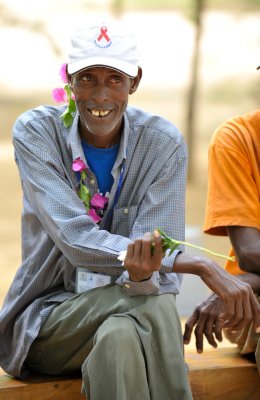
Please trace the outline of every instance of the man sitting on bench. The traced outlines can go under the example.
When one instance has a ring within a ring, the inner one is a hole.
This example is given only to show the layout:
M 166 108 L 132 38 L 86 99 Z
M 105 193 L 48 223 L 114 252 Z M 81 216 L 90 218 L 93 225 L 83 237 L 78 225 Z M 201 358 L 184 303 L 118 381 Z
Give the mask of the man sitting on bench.
M 255 293 L 256 298 L 260 301 L 260 161 L 260 108 L 247 114 L 235 117 L 222 124 L 214 133 L 209 150 L 208 185 L 208 191 L 204 229 L 206 233 L 214 235 L 228 235 L 232 246 L 230 254 L 236 256 L 236 263 L 227 261 L 226 268 L 229 273 L 238 277 L 241 281 L 249 284 Z M 237 344 L 241 354 L 255 353 L 257 366 L 260 374 L 260 334 L 255 331 L 250 314 L 243 315 L 248 321 L 247 325 L 236 324 L 231 328 L 223 319 L 219 319 L 219 315 L 225 311 L 225 304 L 216 294 L 212 294 L 197 307 L 186 323 L 184 340 L 188 345 L 195 325 L 196 345 L 198 352 L 203 352 L 203 334 L 213 347 L 217 347 L 217 341 L 222 342 L 222 329 L 227 338 L 233 343 Z M 242 309 L 238 308 L 235 314 L 242 314 Z
M 124 25 L 113 22 L 85 27 L 74 33 L 67 68 L 67 86 L 68 106 L 43 106 L 27 112 L 19 117 L 14 127 L 15 158 L 19 169 L 23 193 L 22 235 L 23 259 L 7 295 L 0 316 L 0 363 L 4 370 L 15 376 L 22 376 L 30 370 L 53 375 L 64 375 L 82 370 L 83 390 L 89 400 L 159 400 L 188 400 L 192 398 L 183 352 L 183 342 L 180 322 L 174 297 L 180 289 L 182 273 L 196 274 L 227 304 L 226 317 L 236 324 L 244 325 L 247 311 L 254 320 L 256 329 L 260 329 L 260 308 L 249 285 L 229 275 L 214 262 L 203 257 L 192 257 L 177 250 L 164 257 L 161 237 L 153 230 L 160 227 L 177 240 L 184 240 L 185 224 L 184 218 L 187 152 L 182 135 L 173 124 L 162 118 L 127 105 L 129 96 L 137 90 L 142 74 L 135 41 Z M 118 258 L 119 252 L 127 250 L 124 266 Z M 72 110 L 74 98 L 77 111 Z

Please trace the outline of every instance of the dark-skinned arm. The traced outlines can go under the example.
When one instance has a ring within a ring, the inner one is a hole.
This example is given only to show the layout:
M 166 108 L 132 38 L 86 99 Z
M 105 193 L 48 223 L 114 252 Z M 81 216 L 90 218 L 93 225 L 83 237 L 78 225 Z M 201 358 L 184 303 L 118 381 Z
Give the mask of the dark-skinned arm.
M 222 342 L 222 331 L 223 327 L 231 328 L 235 330 L 239 330 L 244 326 L 239 322 L 232 325 L 232 320 L 224 324 L 224 320 L 219 318 L 220 314 L 223 314 L 225 310 L 225 304 L 222 299 L 214 294 L 213 294 L 197 306 L 192 314 L 185 323 L 184 341 L 187 345 L 190 341 L 193 329 L 196 339 L 196 348 L 200 354 L 203 350 L 203 341 L 204 335 L 213 347 L 217 347 L 217 341 Z M 234 226 L 226 228 L 236 255 L 240 268 L 247 273 L 236 276 L 237 278 L 251 286 L 253 292 L 260 293 L 260 231 L 256 228 Z M 252 319 L 245 315 L 244 321 L 248 320 L 248 324 Z
M 193 330 L 194 330 L 196 346 L 198 353 L 203 353 L 203 341 L 205 336 L 209 344 L 215 348 L 217 347 L 217 342 L 221 342 L 223 338 L 222 333 L 223 328 L 231 328 L 235 331 L 241 329 L 253 320 L 251 314 L 244 314 L 243 319 L 235 323 L 234 319 L 227 321 L 221 317 L 225 312 L 226 306 L 224 302 L 220 297 L 213 293 L 195 308 L 191 316 L 187 320 L 185 324 L 184 336 L 183 336 L 185 345 L 190 343 Z M 237 278 L 253 287 L 257 293 L 260 289 L 260 276 L 255 274 L 246 274 L 242 275 L 238 275 Z M 258 329 L 255 330 L 259 333 Z
M 185 254 L 181 254 L 176 257 L 174 268 L 174 272 L 190 273 L 199 276 L 203 281 L 214 293 L 214 298 L 219 298 L 223 306 L 218 304 L 218 311 L 214 310 L 214 304 L 212 309 L 212 298 L 209 298 L 210 307 L 205 309 L 205 302 L 202 303 L 203 307 L 203 313 L 204 319 L 208 320 L 212 319 L 216 320 L 216 315 L 222 321 L 222 326 L 232 328 L 243 327 L 247 325 L 249 320 L 253 321 L 255 331 L 260 332 L 260 306 L 250 285 L 245 281 L 228 273 L 212 260 L 203 257 L 191 256 Z M 189 327 L 190 333 L 199 319 L 198 306 L 196 310 L 196 315 Z M 188 340 L 190 336 L 187 332 L 185 339 Z M 212 313 L 216 314 L 213 318 Z
M 227 321 L 230 327 L 239 325 L 244 326 L 248 323 L 248 319 L 253 320 L 255 330 L 260 330 L 260 307 L 251 288 L 248 283 L 244 282 L 228 273 L 224 270 L 214 261 L 204 257 L 192 256 L 182 253 L 176 256 L 173 268 L 174 272 L 193 274 L 199 276 L 203 281 L 224 303 L 225 307 L 219 316 L 223 321 Z M 153 272 L 160 270 L 161 261 L 163 256 L 163 252 L 161 239 L 157 232 L 155 232 L 154 239 L 154 251 L 151 255 L 151 245 L 152 237 L 150 233 L 145 234 L 144 238 L 136 240 L 131 244 L 128 247 L 124 265 L 127 270 L 132 281 L 139 282 L 150 278 Z
M 236 255 L 240 269 L 246 272 L 257 274 L 260 274 L 260 230 L 256 228 L 248 227 L 235 226 L 227 227 L 227 232 Z

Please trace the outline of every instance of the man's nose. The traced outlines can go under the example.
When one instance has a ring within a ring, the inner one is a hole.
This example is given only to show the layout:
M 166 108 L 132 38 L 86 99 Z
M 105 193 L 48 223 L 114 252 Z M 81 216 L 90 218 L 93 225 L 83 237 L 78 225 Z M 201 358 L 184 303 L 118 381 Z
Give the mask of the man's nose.
M 98 104 L 102 104 L 106 101 L 108 100 L 109 96 L 109 89 L 105 86 L 107 85 L 101 84 L 99 84 L 95 86 L 93 93 L 93 100 Z

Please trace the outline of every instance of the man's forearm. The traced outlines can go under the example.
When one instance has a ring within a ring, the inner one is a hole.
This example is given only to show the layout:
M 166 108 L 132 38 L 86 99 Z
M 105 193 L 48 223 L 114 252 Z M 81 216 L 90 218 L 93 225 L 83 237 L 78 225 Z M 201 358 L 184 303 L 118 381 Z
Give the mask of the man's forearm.
M 252 274 L 260 274 L 260 230 L 256 228 L 240 226 L 227 226 L 227 232 L 236 255 L 240 269 L 247 273 Z
M 204 276 L 204 274 L 211 273 L 211 269 L 210 266 L 211 260 L 207 259 L 203 257 L 190 255 L 185 253 L 180 253 L 176 256 L 173 268 L 173 272 L 177 273 L 190 274 L 196 275 L 200 277 Z

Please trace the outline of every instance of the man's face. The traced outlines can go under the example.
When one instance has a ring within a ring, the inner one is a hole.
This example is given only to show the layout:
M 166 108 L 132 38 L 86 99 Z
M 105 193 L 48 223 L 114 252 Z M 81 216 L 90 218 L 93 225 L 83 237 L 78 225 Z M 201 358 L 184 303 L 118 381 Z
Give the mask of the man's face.
M 82 135 L 113 136 L 118 135 L 121 131 L 122 126 L 123 114 L 127 106 L 129 93 L 133 93 L 136 89 L 140 80 L 136 78 L 132 79 L 121 73 L 106 67 L 90 67 L 72 75 L 71 81 L 72 87 L 80 117 L 80 127 Z

